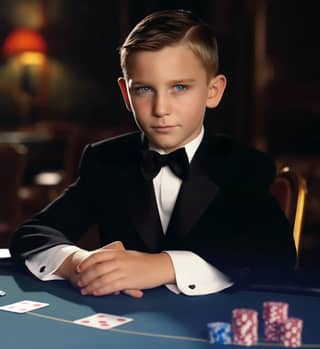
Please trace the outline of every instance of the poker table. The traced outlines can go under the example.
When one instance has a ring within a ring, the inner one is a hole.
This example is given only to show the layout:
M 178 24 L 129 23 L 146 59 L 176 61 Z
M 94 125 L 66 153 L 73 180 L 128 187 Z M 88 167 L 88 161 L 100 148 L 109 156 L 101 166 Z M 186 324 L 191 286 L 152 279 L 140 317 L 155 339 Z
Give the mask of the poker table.
M 71 349 L 125 348 L 182 349 L 194 348 L 199 349 L 216 347 L 239 348 L 243 346 L 210 344 L 208 340 L 207 323 L 216 321 L 231 322 L 231 311 L 236 308 L 248 308 L 257 310 L 259 314 L 259 339 L 258 348 L 281 348 L 279 344 L 265 343 L 263 339 L 262 304 L 266 301 L 277 301 L 289 303 L 289 316 L 303 319 L 303 348 L 320 348 L 320 293 L 314 292 L 310 293 L 306 292 L 265 291 L 256 289 L 232 289 L 211 295 L 191 297 L 172 293 L 164 287 L 144 291 L 145 295 L 140 299 L 134 299 L 125 295 L 96 297 L 92 296 L 83 296 L 66 281 L 41 282 L 28 273 L 13 266 L 0 266 L 0 289 L 5 291 L 6 295 L 0 298 L 0 306 L 26 300 L 49 303 L 49 306 L 22 314 L 0 311 L 0 347 L 7 349 L 15 348 L 50 349 L 64 348 Z M 109 330 L 104 330 L 73 324 L 74 320 L 94 314 L 95 313 L 106 313 L 130 317 L 133 321 Z

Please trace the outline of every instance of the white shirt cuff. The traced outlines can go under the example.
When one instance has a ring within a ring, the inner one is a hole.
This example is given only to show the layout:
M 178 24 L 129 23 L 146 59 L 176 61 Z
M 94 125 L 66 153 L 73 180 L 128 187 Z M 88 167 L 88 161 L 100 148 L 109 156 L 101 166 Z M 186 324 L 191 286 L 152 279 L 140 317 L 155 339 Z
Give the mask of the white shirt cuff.
M 38 253 L 26 259 L 25 263 L 28 269 L 38 278 L 43 281 L 56 280 L 62 280 L 62 278 L 54 274 L 54 273 L 68 256 L 77 251 L 81 249 L 75 245 L 60 244 L 49 249 Z
M 211 265 L 195 253 L 188 251 L 164 251 L 171 257 L 176 277 L 176 284 L 167 284 L 166 287 L 174 293 L 182 293 L 189 296 L 202 295 L 219 292 L 233 285 L 233 283 L 227 276 Z

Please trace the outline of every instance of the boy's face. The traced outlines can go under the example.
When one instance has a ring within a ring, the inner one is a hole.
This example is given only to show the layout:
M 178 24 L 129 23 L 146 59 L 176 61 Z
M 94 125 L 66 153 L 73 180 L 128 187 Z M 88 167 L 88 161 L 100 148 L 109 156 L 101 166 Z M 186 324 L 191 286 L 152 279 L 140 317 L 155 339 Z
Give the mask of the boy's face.
M 132 54 L 129 60 L 126 81 L 119 78 L 119 85 L 127 108 L 131 110 L 139 127 L 146 135 L 151 143 L 155 146 L 169 152 L 183 146 L 194 139 L 200 132 L 203 122 L 206 107 L 213 108 L 218 105 L 224 90 L 226 81 L 224 76 L 219 75 L 209 79 L 200 59 L 196 57 L 190 49 L 183 45 L 168 46 L 158 51 L 139 51 Z

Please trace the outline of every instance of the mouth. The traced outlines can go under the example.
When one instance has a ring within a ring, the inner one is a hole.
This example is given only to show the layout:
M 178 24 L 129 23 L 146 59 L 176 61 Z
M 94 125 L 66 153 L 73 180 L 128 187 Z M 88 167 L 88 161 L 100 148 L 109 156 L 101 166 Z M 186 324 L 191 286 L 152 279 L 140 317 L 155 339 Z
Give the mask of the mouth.
M 168 132 L 174 129 L 177 126 L 171 125 L 164 125 L 160 126 L 152 126 L 152 129 L 156 131 L 156 132 L 163 133 Z

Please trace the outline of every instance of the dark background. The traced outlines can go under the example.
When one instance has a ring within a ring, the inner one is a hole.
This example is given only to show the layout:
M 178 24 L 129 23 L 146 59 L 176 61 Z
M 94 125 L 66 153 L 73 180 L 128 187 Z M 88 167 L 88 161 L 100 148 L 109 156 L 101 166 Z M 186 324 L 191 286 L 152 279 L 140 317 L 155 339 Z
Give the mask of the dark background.
M 217 110 L 208 112 L 208 126 L 230 134 L 242 140 L 264 147 L 275 154 L 319 154 L 320 146 L 317 137 L 319 126 L 319 86 L 320 70 L 319 65 L 320 51 L 318 43 L 317 14 L 314 1 L 232 0 L 189 1 L 123 0 L 116 1 L 62 0 L 49 1 L 31 0 L 0 0 L 0 45 L 13 28 L 20 26 L 36 27 L 37 20 L 27 22 L 27 15 L 41 8 L 43 19 L 37 29 L 43 33 L 48 45 L 49 64 L 53 64 L 61 74 L 48 72 L 49 90 L 46 102 L 39 106 L 33 121 L 41 119 L 70 119 L 83 122 L 107 125 L 129 122 L 130 117 L 123 106 L 115 79 L 121 75 L 119 65 L 118 48 L 136 22 L 154 10 L 173 8 L 191 9 L 215 28 L 219 40 L 220 54 L 220 71 L 228 77 L 228 87 L 221 105 Z M 15 107 L 2 97 L 0 101 L 1 118 L 0 127 L 19 127 L 19 115 L 14 115 Z M 7 93 L 4 78 L 0 84 L 2 94 Z M 19 12 L 22 19 L 13 21 L 13 11 Z M 0 61 L 4 71 L 5 61 L 3 56 Z M 266 28 L 260 29 L 261 18 Z M 260 45 L 265 45 L 265 50 L 261 49 Z
M 32 93 L 31 97 L 31 109 L 27 121 L 21 117 L 21 82 L 18 71 L 11 71 L 4 56 L 0 57 L 0 130 L 13 130 L 45 120 L 57 121 L 66 120 L 101 129 L 116 128 L 121 131 L 136 129 L 131 117 L 123 106 L 116 80 L 121 75 L 118 48 L 135 23 L 154 10 L 173 8 L 181 8 L 192 10 L 214 27 L 218 38 L 220 53 L 220 72 L 227 76 L 228 86 L 221 104 L 217 109 L 208 111 L 206 126 L 218 132 L 228 133 L 240 141 L 248 143 L 269 153 L 276 159 L 279 166 L 290 165 L 306 177 L 309 191 L 306 209 L 304 243 L 306 250 L 318 243 L 320 232 L 320 144 L 319 140 L 320 120 L 320 53 L 317 2 L 292 0 L 199 0 L 195 1 L 135 0 L 104 1 L 90 0 L 0 0 L 0 46 L 13 29 L 20 27 L 30 27 L 43 33 L 48 46 L 48 63 L 44 85 L 35 79 Z

